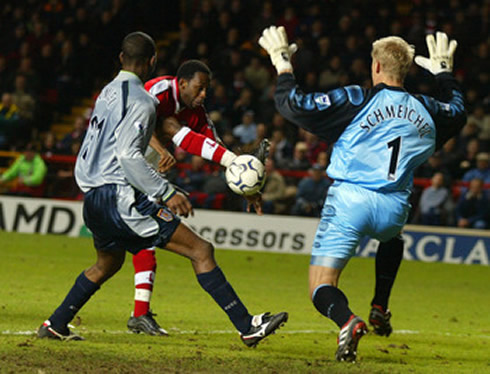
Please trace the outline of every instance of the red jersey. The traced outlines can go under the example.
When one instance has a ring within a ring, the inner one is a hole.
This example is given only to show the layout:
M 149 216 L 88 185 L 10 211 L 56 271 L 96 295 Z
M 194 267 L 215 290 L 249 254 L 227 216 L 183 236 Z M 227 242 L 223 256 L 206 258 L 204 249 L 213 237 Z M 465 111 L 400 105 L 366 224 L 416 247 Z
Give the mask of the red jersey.
M 145 89 L 156 97 L 159 102 L 156 112 L 158 117 L 163 118 L 174 116 L 182 126 L 186 126 L 195 132 L 199 133 L 216 141 L 218 137 L 213 123 L 208 117 L 206 112 L 203 106 L 193 109 L 181 105 L 179 101 L 179 90 L 176 76 L 160 76 L 145 83 Z

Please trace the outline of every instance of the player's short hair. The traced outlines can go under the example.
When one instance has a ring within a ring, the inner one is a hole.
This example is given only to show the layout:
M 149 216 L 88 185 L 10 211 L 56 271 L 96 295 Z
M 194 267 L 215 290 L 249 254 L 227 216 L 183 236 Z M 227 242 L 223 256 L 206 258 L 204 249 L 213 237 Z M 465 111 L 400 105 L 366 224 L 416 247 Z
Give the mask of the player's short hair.
M 211 76 L 211 70 L 206 64 L 199 60 L 189 60 L 181 64 L 177 72 L 177 80 L 182 78 L 186 80 L 191 80 L 197 72 L 201 72 Z
M 156 48 L 155 43 L 151 36 L 141 31 L 129 33 L 123 40 L 121 49 L 123 54 L 123 59 L 125 63 L 145 62 L 154 56 L 156 52 Z
M 372 50 L 371 54 L 372 58 L 379 62 L 385 74 L 391 78 L 403 82 L 412 64 L 414 56 L 415 50 L 414 46 L 410 45 L 402 38 L 395 36 L 389 36 L 376 40 L 372 45 Z

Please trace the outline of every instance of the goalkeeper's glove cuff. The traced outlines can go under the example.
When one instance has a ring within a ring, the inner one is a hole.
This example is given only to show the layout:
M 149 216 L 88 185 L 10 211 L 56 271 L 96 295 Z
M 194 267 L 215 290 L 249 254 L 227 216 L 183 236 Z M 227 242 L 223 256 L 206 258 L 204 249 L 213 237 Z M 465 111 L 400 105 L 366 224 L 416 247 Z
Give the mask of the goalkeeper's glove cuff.
M 289 72 L 293 70 L 292 64 L 289 62 L 284 61 L 280 61 L 274 64 L 274 65 L 278 74 L 280 74 L 283 72 Z
M 296 44 L 292 43 L 286 48 L 288 49 L 274 54 L 275 55 L 271 55 L 272 62 L 275 67 L 278 74 L 286 71 L 291 72 L 293 71 L 293 67 L 291 61 L 291 56 L 296 52 L 298 48 Z

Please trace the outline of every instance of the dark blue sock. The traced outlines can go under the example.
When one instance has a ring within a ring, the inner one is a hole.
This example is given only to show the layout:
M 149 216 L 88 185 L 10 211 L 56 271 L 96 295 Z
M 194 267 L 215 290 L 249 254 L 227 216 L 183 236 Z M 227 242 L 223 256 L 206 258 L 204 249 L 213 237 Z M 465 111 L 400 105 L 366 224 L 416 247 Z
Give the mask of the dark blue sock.
M 384 243 L 380 243 L 377 251 L 375 263 L 376 278 L 375 293 L 371 305 L 380 305 L 385 312 L 388 308 L 388 302 L 391 292 L 392 287 L 395 281 L 398 270 L 403 257 L 404 245 L 403 238 L 399 235 Z
M 348 301 L 343 292 L 339 289 L 330 285 L 319 285 L 313 294 L 313 303 L 318 311 L 323 315 L 331 319 L 341 328 L 342 328 L 352 315 L 352 311 L 348 308 Z
M 252 317 L 247 310 L 231 286 L 227 281 L 223 273 L 217 265 L 212 271 L 205 273 L 198 274 L 197 277 L 198 281 L 204 290 L 208 292 L 218 304 L 226 313 L 238 331 L 245 333 L 250 329 Z
M 75 316 L 79 310 L 100 287 L 95 283 L 91 281 L 85 276 L 83 271 L 77 278 L 73 286 L 63 301 L 51 316 L 49 319 L 51 322 L 53 328 L 57 331 L 63 333 L 67 333 L 67 325 Z

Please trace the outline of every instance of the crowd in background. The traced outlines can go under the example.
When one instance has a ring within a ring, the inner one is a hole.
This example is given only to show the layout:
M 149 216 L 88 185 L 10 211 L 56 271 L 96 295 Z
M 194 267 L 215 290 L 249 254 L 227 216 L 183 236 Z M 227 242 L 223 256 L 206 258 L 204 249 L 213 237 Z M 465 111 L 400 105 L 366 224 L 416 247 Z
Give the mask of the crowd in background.
M 67 1 L 57 0 L 43 1 L 2 1 L 0 15 L 0 149 L 15 147 L 18 143 L 43 138 L 43 153 L 76 154 L 83 135 L 86 118 L 78 118 L 72 133 L 59 140 L 47 130 L 56 116 L 65 111 L 80 97 L 93 95 L 102 84 L 112 78 L 117 68 L 117 55 L 122 35 L 136 27 L 150 33 L 159 40 L 157 75 L 174 75 L 180 63 L 193 57 L 207 63 L 214 73 L 205 106 L 224 143 L 238 153 L 251 151 L 265 137 L 271 138 L 271 157 L 267 166 L 269 178 L 264 191 L 265 210 L 271 213 L 318 215 L 329 183 L 322 173 L 328 163 L 329 145 L 286 122 L 274 109 L 275 72 L 257 42 L 262 30 L 272 24 L 285 26 L 288 37 L 300 46 L 293 60 L 296 77 L 304 92 L 323 91 L 349 84 L 370 87 L 370 51 L 373 40 L 389 35 L 401 36 L 416 47 L 417 54 L 427 55 L 425 35 L 441 29 L 458 42 L 454 74 L 464 89 L 468 121 L 461 134 L 449 142 L 416 172 L 415 176 L 432 181 L 428 186 L 414 188 L 412 222 L 430 224 L 485 228 L 489 226 L 488 185 L 490 181 L 489 157 L 490 133 L 490 1 L 434 0 L 361 1 L 357 0 L 334 1 L 190 0 L 179 2 L 149 2 L 150 6 L 137 5 L 145 2 L 117 0 Z M 193 166 L 175 171 L 172 177 L 193 191 L 194 203 L 205 207 L 222 207 L 235 199 L 222 199 L 228 192 L 218 170 L 208 167 L 177 150 L 174 157 Z M 438 96 L 435 81 L 429 73 L 413 65 L 405 81 L 405 88 L 410 92 Z M 159 14 L 174 21 L 174 26 L 167 29 L 158 22 Z M 460 189 L 459 181 L 469 182 Z M 290 171 L 304 172 L 296 175 Z

